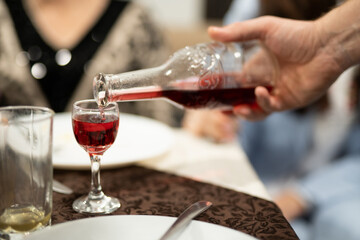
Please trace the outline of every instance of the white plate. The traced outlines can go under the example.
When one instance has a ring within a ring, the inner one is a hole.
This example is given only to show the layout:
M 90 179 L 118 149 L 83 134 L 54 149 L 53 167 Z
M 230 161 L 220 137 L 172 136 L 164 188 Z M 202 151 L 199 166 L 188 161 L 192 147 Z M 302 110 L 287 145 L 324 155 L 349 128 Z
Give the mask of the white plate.
M 62 240 L 66 239 L 73 240 L 113 240 L 117 239 L 136 240 L 158 240 L 176 219 L 172 217 L 158 216 L 126 215 L 120 216 L 106 216 L 83 219 L 59 224 L 31 234 L 25 239 L 30 240 Z M 197 221 L 192 221 L 188 227 L 179 238 L 179 240 L 252 240 L 256 238 L 241 232 L 218 225 Z
M 173 133 L 171 128 L 161 122 L 148 118 L 124 113 L 120 113 L 120 123 L 117 137 L 113 145 L 104 153 L 101 165 L 104 168 L 111 168 L 129 164 L 137 161 L 149 159 L 160 156 L 168 151 L 171 147 L 173 143 Z M 77 143 L 72 130 L 71 113 L 60 113 L 55 115 L 54 119 L 53 158 L 53 164 L 55 168 L 62 169 L 90 169 L 90 160 L 88 155 L 81 146 Z

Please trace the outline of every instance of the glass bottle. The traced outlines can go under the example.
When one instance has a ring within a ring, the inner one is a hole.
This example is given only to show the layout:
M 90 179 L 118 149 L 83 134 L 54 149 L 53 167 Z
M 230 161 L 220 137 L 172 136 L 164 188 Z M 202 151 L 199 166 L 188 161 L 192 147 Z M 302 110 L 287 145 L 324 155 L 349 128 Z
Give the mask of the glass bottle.
M 160 98 L 164 98 L 181 107 L 192 108 L 204 108 L 230 110 L 236 105 L 245 104 L 257 107 L 254 92 L 255 87 L 261 85 L 271 90 L 274 85 L 278 70 L 276 61 L 272 54 L 258 41 L 250 41 L 248 42 L 238 42 L 224 43 L 218 42 L 202 43 L 181 49 L 176 52 L 163 64 L 157 67 L 118 74 L 106 74 L 100 73 L 94 78 L 93 87 L 94 97 L 100 106 L 105 106 L 110 102 L 142 100 Z

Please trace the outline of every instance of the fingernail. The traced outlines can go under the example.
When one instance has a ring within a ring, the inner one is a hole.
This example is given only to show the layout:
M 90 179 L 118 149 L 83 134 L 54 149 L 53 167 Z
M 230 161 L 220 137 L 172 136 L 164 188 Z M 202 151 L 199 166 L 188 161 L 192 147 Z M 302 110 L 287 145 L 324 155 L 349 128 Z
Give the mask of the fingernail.
M 217 26 L 210 26 L 208 29 L 208 31 L 216 32 L 217 31 L 221 31 L 222 28 Z
M 246 115 L 250 114 L 250 109 L 246 107 L 240 106 L 242 107 L 235 107 L 234 109 L 234 113 L 238 115 Z
M 223 127 L 224 132 L 228 134 L 228 135 L 233 134 L 234 130 L 233 126 L 229 124 L 224 124 Z

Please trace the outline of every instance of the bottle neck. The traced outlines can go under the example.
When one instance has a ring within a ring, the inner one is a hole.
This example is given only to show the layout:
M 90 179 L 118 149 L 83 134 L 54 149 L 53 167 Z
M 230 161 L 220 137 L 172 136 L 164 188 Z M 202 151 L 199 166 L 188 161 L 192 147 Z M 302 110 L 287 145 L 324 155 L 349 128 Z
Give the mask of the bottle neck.
M 164 80 L 163 68 L 161 66 L 159 67 L 145 69 L 119 74 L 105 74 L 99 73 L 94 79 L 93 86 L 93 90 L 94 96 L 100 106 L 106 106 L 110 102 L 129 101 L 147 99 L 151 99 L 161 97 L 161 91 L 166 83 L 166 80 Z

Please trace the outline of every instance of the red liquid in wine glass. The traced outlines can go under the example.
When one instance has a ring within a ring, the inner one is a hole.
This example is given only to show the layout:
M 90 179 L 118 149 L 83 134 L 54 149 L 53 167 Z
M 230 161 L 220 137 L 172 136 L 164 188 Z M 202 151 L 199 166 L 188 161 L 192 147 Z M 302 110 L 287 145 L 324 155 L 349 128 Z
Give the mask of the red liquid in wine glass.
M 119 123 L 119 118 L 114 115 L 106 115 L 104 120 L 101 118 L 99 114 L 85 114 L 81 115 L 75 115 L 72 121 L 74 134 L 77 141 L 88 153 L 95 153 L 100 154 L 107 150 L 113 143 L 116 139 Z

